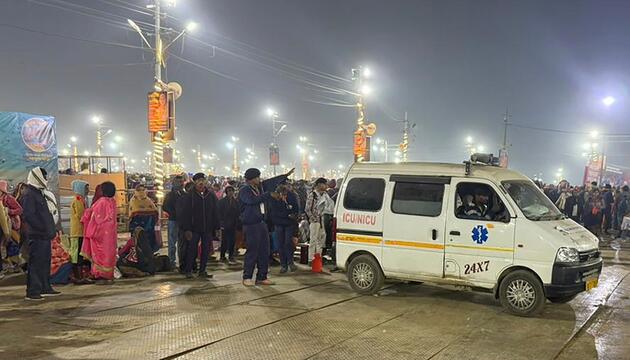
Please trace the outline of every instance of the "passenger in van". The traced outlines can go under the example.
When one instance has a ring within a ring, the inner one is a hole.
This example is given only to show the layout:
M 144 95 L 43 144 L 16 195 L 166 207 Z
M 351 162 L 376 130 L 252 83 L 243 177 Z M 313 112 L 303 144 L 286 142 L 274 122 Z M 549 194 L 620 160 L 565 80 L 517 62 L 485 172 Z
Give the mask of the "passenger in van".
M 474 197 L 469 194 L 463 196 L 463 203 L 457 210 L 458 217 L 470 219 L 491 219 L 491 216 L 489 216 L 488 211 L 489 195 L 486 189 L 482 187 L 477 187 L 474 191 Z

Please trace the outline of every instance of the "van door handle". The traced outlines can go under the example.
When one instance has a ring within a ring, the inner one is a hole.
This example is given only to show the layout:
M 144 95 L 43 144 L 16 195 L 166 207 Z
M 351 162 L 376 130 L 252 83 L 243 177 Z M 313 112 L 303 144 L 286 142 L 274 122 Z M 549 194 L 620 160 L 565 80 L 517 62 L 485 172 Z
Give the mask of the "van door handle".
M 433 240 L 437 240 L 438 233 L 437 229 L 433 229 L 432 232 L 432 238 Z
M 456 236 L 460 236 L 461 235 L 459 231 L 450 231 L 450 235 Z

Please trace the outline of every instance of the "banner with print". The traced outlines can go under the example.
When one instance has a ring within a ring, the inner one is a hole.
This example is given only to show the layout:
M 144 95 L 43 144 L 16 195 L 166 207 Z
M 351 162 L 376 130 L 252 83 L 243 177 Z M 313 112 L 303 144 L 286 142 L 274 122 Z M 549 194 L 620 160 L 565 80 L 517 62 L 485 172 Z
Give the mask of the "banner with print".
M 0 179 L 8 180 L 12 188 L 21 182 L 26 182 L 27 176 L 31 169 L 38 167 L 44 168 L 48 174 L 48 188 L 57 195 L 59 186 L 57 148 L 55 125 L 55 118 L 51 116 L 12 112 L 0 112 L 0 161 Z

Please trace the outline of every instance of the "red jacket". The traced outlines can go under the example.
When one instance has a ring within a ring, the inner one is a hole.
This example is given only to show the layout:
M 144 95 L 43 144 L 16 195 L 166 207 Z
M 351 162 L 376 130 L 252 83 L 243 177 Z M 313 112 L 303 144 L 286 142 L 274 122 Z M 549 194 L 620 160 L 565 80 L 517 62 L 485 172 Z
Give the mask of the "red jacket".
M 21 227 L 21 223 L 20 216 L 22 215 L 23 209 L 14 197 L 6 193 L 1 199 L 3 204 L 8 210 L 9 216 L 11 219 L 13 231 L 14 230 L 18 231 Z

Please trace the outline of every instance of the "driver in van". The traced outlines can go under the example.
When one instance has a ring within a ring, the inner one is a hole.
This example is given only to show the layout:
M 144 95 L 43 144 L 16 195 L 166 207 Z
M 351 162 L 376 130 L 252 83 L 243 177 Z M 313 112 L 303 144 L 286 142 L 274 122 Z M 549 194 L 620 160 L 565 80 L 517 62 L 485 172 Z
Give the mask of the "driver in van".
M 485 189 L 481 187 L 477 187 L 474 191 L 474 197 L 471 202 L 471 196 L 469 195 L 464 196 L 464 202 L 458 210 L 458 214 L 461 214 L 462 217 L 473 219 L 490 219 L 488 212 L 489 195 Z

